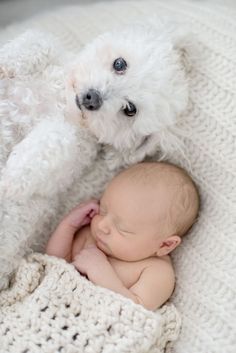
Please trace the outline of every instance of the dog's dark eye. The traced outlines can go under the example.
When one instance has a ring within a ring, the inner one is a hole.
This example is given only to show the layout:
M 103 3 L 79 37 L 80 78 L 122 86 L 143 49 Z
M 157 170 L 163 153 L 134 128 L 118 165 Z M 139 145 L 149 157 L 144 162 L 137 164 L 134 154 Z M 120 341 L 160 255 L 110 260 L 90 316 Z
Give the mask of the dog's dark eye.
M 126 71 L 127 65 L 126 61 L 122 58 L 120 58 L 122 57 L 118 58 L 114 61 L 113 66 L 114 70 L 118 73 L 124 73 L 125 69 Z
M 126 106 L 123 110 L 124 114 L 128 116 L 134 116 L 137 112 L 137 110 L 134 104 L 130 102 L 128 102 Z

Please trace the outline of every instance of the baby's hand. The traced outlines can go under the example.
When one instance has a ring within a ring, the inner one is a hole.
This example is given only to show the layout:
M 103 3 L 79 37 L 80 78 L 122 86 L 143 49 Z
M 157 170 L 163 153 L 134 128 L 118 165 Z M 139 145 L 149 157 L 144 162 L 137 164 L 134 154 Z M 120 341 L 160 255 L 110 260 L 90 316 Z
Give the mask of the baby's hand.
M 82 203 L 77 206 L 65 217 L 64 222 L 66 222 L 71 226 L 77 229 L 90 223 L 93 217 L 98 213 L 99 209 L 99 205 L 97 200 L 94 199 L 87 202 Z
M 93 244 L 81 250 L 79 254 L 75 256 L 75 258 L 73 262 L 73 264 L 79 272 L 87 276 L 92 282 L 94 278 L 97 277 L 97 273 L 102 274 L 104 266 L 107 262 L 108 261 L 106 255 L 99 249 Z

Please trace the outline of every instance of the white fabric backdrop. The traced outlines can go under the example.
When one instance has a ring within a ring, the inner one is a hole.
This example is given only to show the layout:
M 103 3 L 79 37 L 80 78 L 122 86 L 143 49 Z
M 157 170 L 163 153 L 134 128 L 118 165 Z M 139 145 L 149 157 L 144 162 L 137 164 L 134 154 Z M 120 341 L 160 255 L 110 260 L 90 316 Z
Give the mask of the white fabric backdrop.
M 236 349 L 236 221 L 236 194 L 235 189 L 236 165 L 235 142 L 236 128 L 236 11 L 219 6 L 208 4 L 184 2 L 178 2 L 174 1 L 131 1 L 102 3 L 89 7 L 77 7 L 69 8 L 31 20 L 19 26 L 13 26 L 0 33 L 0 42 L 4 42 L 29 27 L 39 28 L 56 34 L 68 50 L 77 50 L 97 34 L 114 26 L 138 20 L 145 21 L 153 14 L 177 17 L 188 24 L 195 36 L 194 41 L 198 50 L 198 58 L 195 58 L 190 75 L 190 102 L 183 127 L 189 132 L 184 141 L 187 149 L 187 156 L 190 161 L 192 174 L 200 188 L 202 203 L 200 216 L 198 222 L 173 256 L 177 275 L 177 286 L 172 300 L 183 315 L 183 324 L 181 336 L 174 348 L 174 353 L 235 353 Z M 189 165 L 181 156 L 174 155 L 172 160 L 190 170 Z

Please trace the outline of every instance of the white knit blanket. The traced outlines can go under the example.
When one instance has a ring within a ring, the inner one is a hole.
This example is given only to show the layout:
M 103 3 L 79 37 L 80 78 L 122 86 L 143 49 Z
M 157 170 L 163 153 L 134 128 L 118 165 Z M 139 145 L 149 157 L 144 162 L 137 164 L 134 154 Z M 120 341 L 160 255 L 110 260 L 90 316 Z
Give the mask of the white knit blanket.
M 172 300 L 181 313 L 183 323 L 180 337 L 174 347 L 174 353 L 236 353 L 236 224 L 235 220 L 236 210 L 236 151 L 236 36 L 236 11 L 219 6 L 208 5 L 203 2 L 192 4 L 180 1 L 146 1 L 129 1 L 108 2 L 86 7 L 71 7 L 33 19 L 20 25 L 12 26 L 0 34 L 0 42 L 4 42 L 9 38 L 14 37 L 29 27 L 51 32 L 58 37 L 67 49 L 75 51 L 99 33 L 110 29 L 115 25 L 119 27 L 133 21 L 145 21 L 151 14 L 173 16 L 185 22 L 195 36 L 194 40 L 198 51 L 189 73 L 190 93 L 190 105 L 182 124 L 187 133 L 184 139 L 187 160 L 176 154 L 170 160 L 181 165 L 191 173 L 199 186 L 201 197 L 201 212 L 198 222 L 173 255 L 177 278 L 176 289 Z M 42 337 L 40 343 L 44 342 L 48 328 L 35 314 L 48 316 L 50 311 L 36 311 L 41 306 L 36 300 L 31 302 L 31 308 L 24 299 L 21 310 L 28 315 L 32 311 L 31 321 L 34 332 L 40 331 L 38 337 Z M 52 318 L 49 338 L 53 329 L 59 340 L 64 340 L 69 331 Z M 68 309 L 65 304 L 50 308 L 53 317 L 54 312 L 59 313 L 61 318 L 65 312 L 64 326 L 70 326 L 70 320 L 75 320 L 73 315 L 67 317 Z M 45 308 L 48 304 L 48 291 L 44 290 L 50 277 L 46 276 L 32 296 L 36 298 L 39 290 L 41 300 L 45 300 Z M 68 300 L 72 299 L 73 291 L 68 291 L 67 278 L 71 270 L 64 273 L 59 282 L 63 297 L 66 292 Z M 140 321 L 146 317 L 141 308 L 138 312 L 139 319 L 126 327 L 124 338 L 132 326 L 140 334 Z M 148 322 L 155 322 L 151 315 L 143 324 L 143 339 L 146 335 Z M 8 310 L 12 318 L 9 325 L 15 325 L 16 315 L 11 311 L 12 305 L 2 310 Z M 88 340 L 84 343 L 86 351 L 95 353 Z M 5 337 L 16 336 L 16 329 L 10 330 Z M 23 321 L 21 334 L 24 335 L 27 327 Z M 81 288 L 86 283 L 84 279 L 79 277 Z M 142 351 L 142 340 L 139 336 L 138 345 Z M 133 314 L 135 306 L 130 304 L 129 309 Z M 51 294 L 56 293 L 51 281 Z M 98 301 L 95 308 L 102 309 Z M 31 263 L 32 268 L 40 265 Z M 73 335 L 77 333 L 75 324 Z M 20 290 L 25 294 L 25 287 Z M 118 334 L 116 342 L 120 342 Z M 109 311 L 109 305 L 104 306 Z M 135 349 L 126 352 L 133 353 Z M 64 266 L 57 263 L 60 268 Z M 97 312 L 93 310 L 90 315 Z M 90 283 L 87 288 L 92 288 Z
M 1 339 L 0 352 L 5 353 L 53 353 L 57 352 L 64 353 L 137 353 L 141 352 L 162 353 L 167 343 L 175 340 L 178 336 L 180 325 L 180 317 L 173 304 L 163 306 L 161 310 L 155 312 L 149 311 L 127 299 L 106 289 L 94 285 L 78 273 L 73 266 L 60 259 L 40 254 L 34 254 L 23 260 L 13 280 L 10 288 L 0 293 L 0 334 Z

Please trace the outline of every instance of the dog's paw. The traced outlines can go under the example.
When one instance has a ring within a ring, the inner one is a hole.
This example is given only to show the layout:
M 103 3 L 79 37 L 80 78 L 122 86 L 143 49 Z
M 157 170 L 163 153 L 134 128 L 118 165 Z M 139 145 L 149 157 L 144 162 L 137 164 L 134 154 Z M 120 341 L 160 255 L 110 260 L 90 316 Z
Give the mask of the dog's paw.
M 43 72 L 46 67 L 51 64 L 58 62 L 59 55 L 59 45 L 55 39 L 50 35 L 37 31 L 33 31 L 29 30 L 13 40 L 4 45 L 0 50 L 0 79 L 7 78 L 12 78 L 19 75 L 20 76 L 30 75 L 39 72 Z

